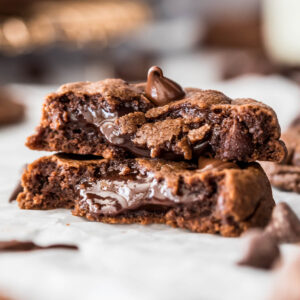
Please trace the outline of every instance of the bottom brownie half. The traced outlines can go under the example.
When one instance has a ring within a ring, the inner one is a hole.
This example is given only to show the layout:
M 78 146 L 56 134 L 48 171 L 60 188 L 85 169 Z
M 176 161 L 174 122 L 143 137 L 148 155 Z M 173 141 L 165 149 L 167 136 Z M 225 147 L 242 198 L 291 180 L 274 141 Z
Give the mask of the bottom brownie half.
M 270 184 L 264 172 L 259 165 L 255 163 L 227 168 L 213 163 L 198 168 L 194 165 L 181 162 L 171 162 L 153 159 L 127 159 L 123 160 L 89 159 L 85 156 L 68 156 L 60 154 L 41 158 L 29 165 L 23 174 L 22 183 L 24 190 L 18 197 L 19 206 L 24 209 L 73 208 L 73 215 L 85 217 L 89 220 L 102 222 L 127 224 L 134 223 L 148 224 L 153 223 L 162 223 L 176 227 L 185 228 L 194 232 L 218 233 L 224 236 L 237 236 L 251 227 L 263 227 L 268 223 L 274 204 Z

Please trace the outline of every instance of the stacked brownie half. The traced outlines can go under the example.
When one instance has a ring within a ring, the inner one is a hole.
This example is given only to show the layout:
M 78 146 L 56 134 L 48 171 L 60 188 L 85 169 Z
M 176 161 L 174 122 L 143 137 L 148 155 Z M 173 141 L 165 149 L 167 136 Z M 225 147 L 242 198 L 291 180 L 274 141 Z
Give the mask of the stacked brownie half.
M 60 152 L 51 156 L 43 157 L 28 165 L 22 177 L 23 191 L 18 196 L 19 207 L 27 209 L 71 208 L 74 215 L 85 217 L 90 220 L 111 223 L 142 223 L 163 223 L 197 232 L 217 233 L 226 236 L 237 236 L 251 227 L 263 227 L 268 223 L 274 204 L 270 184 L 264 172 L 256 160 L 281 162 L 286 154 L 286 148 L 280 138 L 280 129 L 275 113 L 270 107 L 251 99 L 231 99 L 218 91 L 190 88 L 182 89 L 177 83 L 165 77 L 159 67 L 153 67 L 149 70 L 147 83 L 130 84 L 120 79 L 108 79 L 103 81 L 66 84 L 46 98 L 43 108 L 41 121 L 34 134 L 28 138 L 26 144 L 30 149 Z

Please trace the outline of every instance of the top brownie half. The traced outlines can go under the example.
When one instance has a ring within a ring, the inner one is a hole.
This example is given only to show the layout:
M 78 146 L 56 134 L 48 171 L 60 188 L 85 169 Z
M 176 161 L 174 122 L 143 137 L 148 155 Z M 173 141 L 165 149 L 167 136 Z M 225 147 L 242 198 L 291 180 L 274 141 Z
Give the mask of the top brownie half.
M 130 84 L 120 79 L 108 79 L 96 82 L 80 82 L 63 85 L 58 91 L 47 96 L 43 108 L 41 121 L 34 134 L 27 139 L 26 145 L 33 150 L 59 151 L 67 153 L 99 155 L 105 158 L 126 157 L 134 156 L 171 159 L 185 159 L 190 160 L 206 153 L 221 160 L 250 162 L 258 160 L 267 161 L 282 161 L 287 153 L 284 143 L 280 139 L 280 127 L 275 113 L 271 108 L 260 102 L 250 99 L 231 99 L 220 92 L 212 90 L 204 90 L 192 88 L 181 89 L 176 83 L 164 77 L 160 79 L 167 81 L 167 87 L 159 78 L 149 86 L 149 74 L 148 83 Z M 173 84 L 181 90 L 172 90 Z

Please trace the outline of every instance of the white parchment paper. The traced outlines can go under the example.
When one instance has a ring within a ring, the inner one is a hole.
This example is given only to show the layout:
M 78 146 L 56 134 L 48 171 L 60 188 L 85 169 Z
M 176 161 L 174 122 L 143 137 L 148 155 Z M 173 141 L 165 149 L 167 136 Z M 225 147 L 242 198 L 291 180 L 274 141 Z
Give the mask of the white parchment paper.
M 8 199 L 19 177 L 19 172 L 24 164 L 30 162 L 46 153 L 31 151 L 24 146 L 25 137 L 32 133 L 39 120 L 42 101 L 45 95 L 57 87 L 21 86 L 14 86 L 17 95 L 28 106 L 27 119 L 24 123 L 10 127 L 0 128 L 0 240 L 20 239 L 31 240 L 43 245 L 54 243 L 70 243 L 79 245 L 80 251 L 57 249 L 24 253 L 0 253 L 0 290 L 19 300 L 86 299 L 125 299 L 136 300 L 227 299 L 265 299 L 273 282 L 273 273 L 234 265 L 241 255 L 242 238 L 226 238 L 205 234 L 196 234 L 183 230 L 170 228 L 163 225 L 142 226 L 138 225 L 112 225 L 89 222 L 84 219 L 72 216 L 69 210 L 33 211 L 19 209 L 15 203 L 8 203 Z M 252 97 L 263 101 L 274 107 L 284 128 L 296 114 L 299 109 L 300 97 L 299 87 L 279 77 L 245 77 L 241 79 L 221 84 L 213 84 L 208 88 L 217 88 L 232 97 Z M 300 196 L 296 194 L 274 191 L 275 201 L 288 201 L 300 217 Z M 299 245 L 283 245 L 282 249 L 284 258 L 289 257 L 300 251 Z

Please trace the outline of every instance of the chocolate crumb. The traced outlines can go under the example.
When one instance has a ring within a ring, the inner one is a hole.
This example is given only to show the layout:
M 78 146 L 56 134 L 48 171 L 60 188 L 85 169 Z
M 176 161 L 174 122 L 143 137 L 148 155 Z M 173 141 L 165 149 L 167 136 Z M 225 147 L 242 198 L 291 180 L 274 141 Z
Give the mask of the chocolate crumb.
M 272 236 L 265 233 L 262 230 L 254 229 L 247 232 L 245 236 L 246 242 L 246 248 L 245 253 L 243 257 L 237 264 L 242 266 L 246 266 L 263 269 L 271 269 L 274 265 L 275 262 L 279 259 L 280 255 L 280 251 L 275 239 Z
M 60 248 L 63 249 L 78 250 L 78 247 L 75 245 L 59 244 L 55 244 L 47 246 L 40 246 L 30 241 L 24 241 L 12 240 L 10 241 L 0 241 L 0 252 L 19 252 L 28 251 L 39 250 L 52 249 L 56 249 Z
M 273 210 L 271 220 L 268 226 L 266 227 L 265 232 L 270 235 L 272 235 L 276 239 L 278 243 L 295 243 L 300 242 L 300 221 L 295 213 L 287 203 L 283 202 L 276 205 Z

